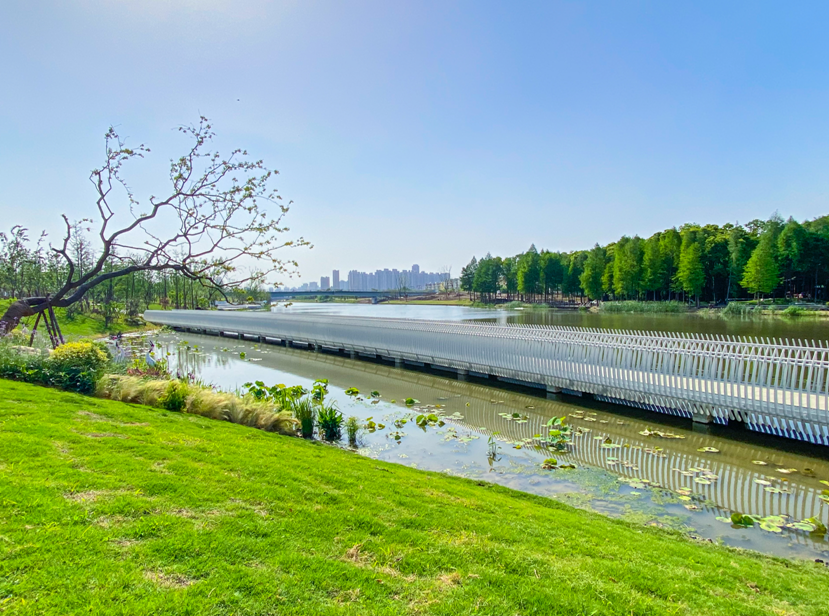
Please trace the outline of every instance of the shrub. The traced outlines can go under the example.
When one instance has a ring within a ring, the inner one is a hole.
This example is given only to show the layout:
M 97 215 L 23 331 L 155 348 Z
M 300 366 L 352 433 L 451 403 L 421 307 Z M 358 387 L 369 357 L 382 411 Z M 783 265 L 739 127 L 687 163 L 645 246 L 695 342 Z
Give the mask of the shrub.
M 802 316 L 806 314 L 807 310 L 801 307 L 792 305 L 786 308 L 781 314 L 785 316 Z
M 177 380 L 173 380 L 168 383 L 165 393 L 159 398 L 159 402 L 162 407 L 168 410 L 176 412 L 180 412 L 184 410 L 186 406 L 186 401 L 188 394 L 188 386 L 185 382 Z
M 45 384 L 53 385 L 67 390 L 85 394 L 92 393 L 99 378 L 103 375 L 103 371 L 110 359 L 107 353 L 94 343 L 88 342 L 71 342 L 56 348 L 44 363 L 44 378 Z
M 333 404 L 329 406 L 321 405 L 318 414 L 318 422 L 320 430 L 324 439 L 328 441 L 339 441 L 342 437 L 342 432 L 341 428 L 343 423 L 343 415 Z

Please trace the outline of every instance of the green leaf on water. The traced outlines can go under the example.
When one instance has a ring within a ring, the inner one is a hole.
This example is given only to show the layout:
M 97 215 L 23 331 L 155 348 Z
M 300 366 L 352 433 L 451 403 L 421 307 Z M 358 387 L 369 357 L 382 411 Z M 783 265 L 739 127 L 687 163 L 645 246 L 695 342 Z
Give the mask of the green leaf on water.
M 752 463 L 756 465 L 760 465 L 763 466 L 768 465 L 768 462 L 757 460 L 753 460 Z
M 816 526 L 808 522 L 797 522 L 786 525 L 786 527 L 792 529 L 805 531 L 810 533 L 816 531 Z
M 780 533 L 782 532 L 782 528 L 774 524 L 767 522 L 761 522 L 760 527 L 762 529 L 769 532 Z
M 732 522 L 731 518 L 721 516 L 717 516 L 716 519 L 716 520 L 726 523 L 731 524 Z
M 761 479 L 754 479 L 754 483 L 765 486 L 770 486 L 771 482 L 767 480 Z
M 360 393 L 358 389 L 353 387 L 350 387 L 344 391 L 345 394 L 349 396 L 356 396 Z
M 712 453 L 718 453 L 721 451 L 718 449 L 713 447 L 709 447 L 705 446 L 707 447 L 698 448 L 697 452 Z
M 694 482 L 699 484 L 706 485 L 710 485 L 712 481 L 699 477 L 694 478 Z

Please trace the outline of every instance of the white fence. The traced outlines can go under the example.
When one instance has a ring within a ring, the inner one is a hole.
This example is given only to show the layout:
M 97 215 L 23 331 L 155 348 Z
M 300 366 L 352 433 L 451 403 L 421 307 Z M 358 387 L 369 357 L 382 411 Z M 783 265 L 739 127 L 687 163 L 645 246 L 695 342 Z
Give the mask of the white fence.
M 598 399 L 723 423 L 730 420 L 745 422 L 748 428 L 829 445 L 829 345 L 822 343 L 667 333 L 636 332 L 540 326 L 507 326 L 490 324 L 265 313 L 222 313 L 214 311 L 146 311 L 145 319 L 154 323 L 192 330 L 268 338 L 427 364 L 521 381 L 549 389 L 591 393 Z

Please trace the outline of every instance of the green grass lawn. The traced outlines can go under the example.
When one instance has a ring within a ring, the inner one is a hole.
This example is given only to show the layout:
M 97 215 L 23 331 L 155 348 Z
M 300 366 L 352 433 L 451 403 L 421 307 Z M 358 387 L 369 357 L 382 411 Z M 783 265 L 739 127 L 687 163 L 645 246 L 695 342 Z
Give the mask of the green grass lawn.
M 75 340 L 88 337 L 97 337 L 109 334 L 123 333 L 156 329 L 155 325 L 137 326 L 127 323 L 122 319 L 117 320 L 106 327 L 102 315 L 94 314 L 76 314 L 71 320 L 67 317 L 64 309 L 59 308 L 54 310 L 61 330 L 66 340 Z M 20 321 L 31 331 L 37 317 L 28 317 Z M 0 300 L 0 315 L 8 308 L 10 300 Z M 38 329 L 47 337 L 45 325 L 42 321 Z
M 675 533 L 612 520 L 545 499 L 490 485 L 384 463 L 328 446 L 218 421 L 96 399 L 0 380 L 0 612 L 7 614 L 241 615 L 288 614 L 475 614 L 506 615 L 553 614 L 826 615 L 829 611 L 829 569 L 813 562 L 791 562 L 694 542 Z

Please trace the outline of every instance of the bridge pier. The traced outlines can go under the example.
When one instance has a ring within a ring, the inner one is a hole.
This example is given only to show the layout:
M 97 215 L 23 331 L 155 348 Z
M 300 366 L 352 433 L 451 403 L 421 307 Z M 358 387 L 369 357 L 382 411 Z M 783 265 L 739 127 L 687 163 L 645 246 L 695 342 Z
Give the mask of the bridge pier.
M 394 364 L 395 368 L 403 368 L 404 366 L 404 360 L 401 358 L 394 358 Z
M 469 371 L 466 369 L 459 368 L 458 370 L 457 368 L 457 376 L 458 380 L 462 381 L 466 381 L 468 379 Z
M 316 353 L 321 353 L 322 351 L 322 346 L 318 344 L 314 344 L 313 346 Z
M 349 357 L 352 359 L 358 359 L 358 353 L 355 351 L 350 351 L 349 353 Z
M 714 419 L 712 415 L 696 411 L 692 411 L 692 419 L 695 424 L 712 424 Z

